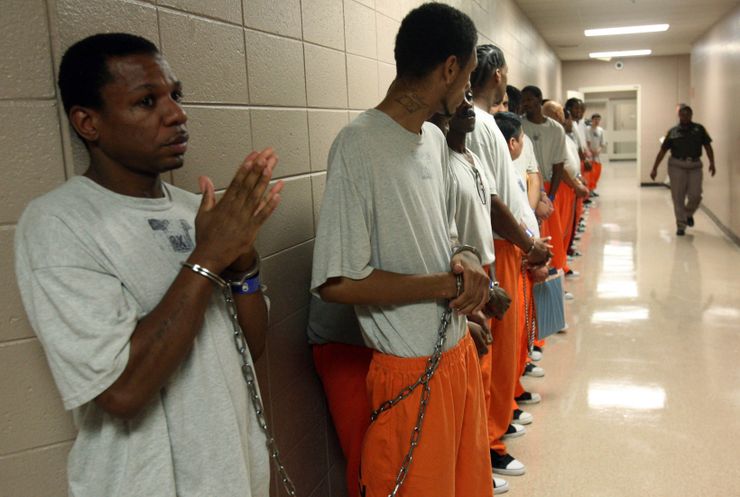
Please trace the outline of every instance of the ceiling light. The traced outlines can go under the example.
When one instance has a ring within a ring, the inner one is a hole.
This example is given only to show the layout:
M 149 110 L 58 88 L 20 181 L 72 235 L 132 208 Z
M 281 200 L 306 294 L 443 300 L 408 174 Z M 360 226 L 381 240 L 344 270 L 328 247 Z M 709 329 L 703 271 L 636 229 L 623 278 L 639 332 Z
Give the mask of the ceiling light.
M 667 31 L 669 28 L 669 24 L 657 24 L 653 25 L 632 26 L 610 28 L 588 29 L 584 31 L 585 36 L 589 37 L 596 36 L 603 36 L 618 35 L 642 33 L 658 32 Z
M 588 57 L 593 58 L 600 59 L 616 57 L 642 56 L 651 54 L 652 50 L 648 49 L 643 50 L 631 50 L 617 51 L 595 52 L 590 53 Z

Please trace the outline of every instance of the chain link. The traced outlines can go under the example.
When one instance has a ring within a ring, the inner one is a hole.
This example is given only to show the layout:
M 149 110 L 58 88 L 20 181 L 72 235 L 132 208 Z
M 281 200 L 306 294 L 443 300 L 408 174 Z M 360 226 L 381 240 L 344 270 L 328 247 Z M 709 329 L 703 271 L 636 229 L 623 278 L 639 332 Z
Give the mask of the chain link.
M 409 449 L 403 461 L 395 482 L 395 486 L 388 497 L 396 497 L 405 480 L 412 462 L 414 450 L 419 444 L 421 437 L 424 418 L 431 395 L 430 382 L 440 363 L 443 349 L 447 336 L 447 329 L 451 320 L 451 311 L 448 307 L 443 314 L 438 331 L 437 340 L 432 355 L 428 358 L 425 370 L 416 382 L 406 387 L 395 397 L 381 404 L 371 415 L 371 423 L 375 421 L 379 415 L 388 410 L 410 395 L 421 385 L 422 389 L 418 414 L 415 426 L 412 430 Z
M 226 306 L 232 323 L 235 346 L 242 359 L 241 371 L 247 385 L 248 394 L 252 402 L 258 423 L 267 440 L 266 444 L 272 460 L 278 472 L 279 477 L 289 497 L 296 497 L 295 487 L 281 461 L 276 442 L 271 433 L 268 426 L 262 401 L 259 393 L 253 368 L 249 361 L 246 342 L 241 328 L 238 321 L 238 316 L 235 302 L 229 285 L 221 286 Z
M 528 354 L 531 354 L 533 350 L 536 333 L 536 321 L 534 315 L 535 310 L 530 305 L 530 300 L 528 297 L 527 285 L 528 281 L 527 270 L 523 265 L 522 269 L 523 283 L 523 290 L 525 313 L 525 330 L 527 330 L 528 336 Z M 530 292 L 533 292 L 533 284 L 530 289 Z

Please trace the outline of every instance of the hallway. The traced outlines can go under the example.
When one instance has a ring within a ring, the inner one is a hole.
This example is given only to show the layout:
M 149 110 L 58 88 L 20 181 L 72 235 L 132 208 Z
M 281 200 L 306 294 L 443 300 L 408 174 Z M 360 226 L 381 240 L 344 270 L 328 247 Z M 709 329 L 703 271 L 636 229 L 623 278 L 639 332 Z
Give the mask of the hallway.
M 601 197 L 595 201 L 581 245 L 584 254 L 571 265 L 583 275 L 565 285 L 577 299 L 565 305 L 570 327 L 567 332 L 549 339 L 541 364 L 546 370 L 545 378 L 526 378 L 525 387 L 542 394 L 543 403 L 525 408 L 535 416 L 535 422 L 527 428 L 527 435 L 509 442 L 509 451 L 528 466 L 525 477 L 509 477 L 512 496 L 540 497 L 685 496 L 740 496 L 740 372 L 736 362 L 740 348 L 740 252 L 701 210 L 696 214 L 696 225 L 685 237 L 676 239 L 669 192 L 662 188 L 639 188 L 635 163 L 606 164 L 600 187 Z

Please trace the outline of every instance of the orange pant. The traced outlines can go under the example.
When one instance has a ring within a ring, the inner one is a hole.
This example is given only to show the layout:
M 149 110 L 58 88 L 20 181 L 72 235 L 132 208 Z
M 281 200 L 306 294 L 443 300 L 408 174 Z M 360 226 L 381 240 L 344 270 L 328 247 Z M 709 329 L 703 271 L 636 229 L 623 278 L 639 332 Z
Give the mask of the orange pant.
M 592 161 L 592 170 L 589 176 L 588 186 L 591 191 L 595 190 L 598 184 L 602 171 L 602 164 L 596 161 Z
M 553 203 L 555 208 L 551 216 L 542 223 L 540 231 L 542 237 L 551 236 L 550 242 L 553 246 L 552 250 L 553 256 L 550 264 L 557 269 L 564 269 L 567 265 L 567 255 L 563 243 L 563 231 L 558 206 L 558 198 L 557 194 Z M 549 191 L 550 183 L 546 181 L 545 189 Z M 559 190 L 567 187 L 564 185 L 560 185 Z
M 458 345 L 443 354 L 440 365 L 430 383 L 431 395 L 424 419 L 420 441 L 414 452 L 408 475 L 398 497 L 493 497 L 493 487 L 486 432 L 484 398 L 477 352 L 471 337 L 467 334 Z M 380 415 L 367 431 L 363 445 L 361 475 L 362 495 L 366 497 L 387 497 L 394 487 L 399 470 L 409 448 L 412 431 L 417 421 L 422 386 L 420 386 L 411 395 Z M 383 354 L 376 351 L 373 355 L 367 380 L 367 386 L 372 405 L 376 408 L 382 403 L 397 396 L 402 389 L 416 381 L 425 369 L 428 357 L 404 358 Z
M 573 227 L 573 221 L 575 213 L 575 203 L 576 199 L 575 192 L 567 185 L 561 184 L 558 190 L 556 198 L 556 204 L 560 214 L 561 226 L 563 233 L 563 242 L 566 253 L 570 245 L 571 238 Z
M 500 285 L 508 294 L 512 301 L 509 309 L 504 315 L 503 320 L 493 320 L 491 328 L 494 339 L 488 353 L 481 360 L 481 367 L 484 377 L 490 377 L 490 386 L 487 402 L 488 436 L 490 448 L 501 454 L 506 453 L 506 447 L 501 438 L 506 431 L 512 419 L 512 406 L 518 369 L 518 345 L 520 337 L 519 326 L 520 321 L 522 274 L 521 270 L 522 256 L 521 251 L 513 244 L 504 240 L 495 240 L 494 244 L 496 256 L 496 276 Z
M 521 334 L 519 342 L 518 365 L 518 372 L 516 380 L 514 395 L 516 398 L 526 392 L 521 383 L 521 378 L 528 361 L 529 343 L 529 335 L 530 329 L 527 325 L 531 327 L 534 322 L 536 338 L 536 314 L 534 306 L 533 282 L 528 272 L 523 277 L 523 285 L 520 309 L 520 315 L 521 319 L 520 326 L 520 330 Z M 518 408 L 517 404 L 514 408 Z
M 322 382 L 326 396 L 329 409 L 341 447 L 347 461 L 346 480 L 349 497 L 360 497 L 359 472 L 363 438 L 370 423 L 371 408 L 367 397 L 366 382 L 372 356 L 373 349 L 351 345 L 333 343 L 313 346 L 313 355 L 315 368 Z

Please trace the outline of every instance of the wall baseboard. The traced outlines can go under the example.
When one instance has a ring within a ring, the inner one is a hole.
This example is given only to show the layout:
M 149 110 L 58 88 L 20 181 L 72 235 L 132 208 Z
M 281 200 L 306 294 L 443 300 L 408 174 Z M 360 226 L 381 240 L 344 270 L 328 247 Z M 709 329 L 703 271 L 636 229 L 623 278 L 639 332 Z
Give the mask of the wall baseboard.
M 727 226 L 718 218 L 714 212 L 703 204 L 701 204 L 700 208 L 717 226 L 736 246 L 740 247 L 740 236 Z M 663 187 L 670 189 L 669 184 L 654 182 L 641 182 L 641 187 L 646 187 L 650 188 L 655 187 Z

